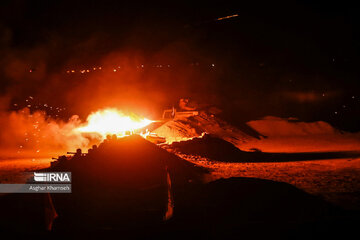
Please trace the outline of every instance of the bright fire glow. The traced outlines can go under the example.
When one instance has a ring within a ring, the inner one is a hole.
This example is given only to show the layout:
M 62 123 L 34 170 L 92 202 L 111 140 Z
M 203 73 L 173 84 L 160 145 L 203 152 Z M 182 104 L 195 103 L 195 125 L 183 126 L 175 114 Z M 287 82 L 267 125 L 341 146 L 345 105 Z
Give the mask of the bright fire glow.
M 75 129 L 80 132 L 97 133 L 101 134 L 105 138 L 109 134 L 115 134 L 119 136 L 124 136 L 127 131 L 132 132 L 136 130 L 144 127 L 148 125 L 154 121 L 144 118 L 140 117 L 134 114 L 128 115 L 123 114 L 122 112 L 114 108 L 107 108 L 109 109 L 100 110 L 89 115 L 87 119 L 87 123 L 85 126 Z

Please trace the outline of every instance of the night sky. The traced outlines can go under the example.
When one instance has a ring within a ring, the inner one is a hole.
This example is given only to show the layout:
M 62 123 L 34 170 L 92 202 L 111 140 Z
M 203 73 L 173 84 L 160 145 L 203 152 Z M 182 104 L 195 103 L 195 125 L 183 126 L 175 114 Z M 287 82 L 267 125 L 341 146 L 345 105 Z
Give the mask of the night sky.
M 155 101 L 150 93 L 147 97 L 161 108 L 169 106 L 185 94 L 196 101 L 216 105 L 224 110 L 223 117 L 239 123 L 268 115 L 295 117 L 305 121 L 324 120 L 343 130 L 359 132 L 360 106 L 359 71 L 359 8 L 343 1 L 336 3 L 305 1 L 288 1 L 252 4 L 240 2 L 235 4 L 225 1 L 189 3 L 182 1 L 175 2 L 81 1 L 1 1 L 0 9 L 1 94 L 9 99 L 9 109 L 14 108 L 13 103 L 22 101 L 30 95 L 45 102 L 68 107 L 71 114 L 84 114 L 93 109 L 91 103 L 72 107 L 74 102 L 86 101 L 91 95 L 89 86 L 106 75 L 78 74 L 81 70 L 91 69 L 95 66 L 103 66 L 103 71 L 112 71 L 115 66 L 126 63 L 126 67 L 135 69 L 143 64 L 147 68 L 141 77 L 131 77 L 138 88 L 153 91 L 152 86 L 156 86 L 156 95 L 162 95 Z M 80 93 L 70 91 L 86 84 L 86 94 L 80 98 L 73 98 Z M 117 71 L 105 76 L 115 85 Z M 104 101 L 111 104 L 118 98 L 106 92 L 114 101 Z M 216 19 L 236 14 L 233 18 L 218 20 Z M 169 66 L 165 74 L 161 68 Z M 76 70 L 74 74 L 66 72 Z

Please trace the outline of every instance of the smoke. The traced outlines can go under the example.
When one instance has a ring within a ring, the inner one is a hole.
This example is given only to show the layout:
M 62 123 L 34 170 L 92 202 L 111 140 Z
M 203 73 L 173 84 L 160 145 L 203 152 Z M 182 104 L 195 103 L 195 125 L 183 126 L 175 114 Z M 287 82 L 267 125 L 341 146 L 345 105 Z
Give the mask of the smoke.
M 34 157 L 50 157 L 71 150 L 88 146 L 89 140 L 80 134 L 73 131 L 75 127 L 79 126 L 80 122 L 78 116 L 73 116 L 66 122 L 49 118 L 44 112 L 38 111 L 31 113 L 27 107 L 18 111 L 4 112 L 0 112 L 0 145 L 1 157 Z
M 0 72 L 2 79 L 1 83 L 2 95 L 0 99 L 0 148 L 1 156 L 52 156 L 73 150 L 79 147 L 83 148 L 92 144 L 91 140 L 78 133 L 71 131 L 92 112 L 106 108 L 115 108 L 151 119 L 158 119 L 161 115 L 163 110 L 177 105 L 179 99 L 185 97 L 202 102 L 205 98 L 207 102 L 216 101 L 215 91 L 217 85 L 214 79 L 214 72 L 202 70 L 212 68 L 212 62 L 206 54 L 200 53 L 192 42 L 180 41 L 175 41 L 164 45 L 160 48 L 150 51 L 133 47 L 131 43 L 118 48 L 114 47 L 104 52 L 93 50 L 103 43 L 100 37 L 92 35 L 72 41 L 71 46 L 67 46 L 59 35 L 51 34 L 46 41 L 25 48 L 13 47 L 7 42 L 11 42 L 11 34 L 8 34 L 10 39 L 4 42 L 0 50 L 3 55 Z M 49 115 L 32 107 L 27 108 L 27 103 L 14 111 L 13 104 L 23 101 L 27 96 L 32 96 L 44 104 L 55 106 L 67 106 L 67 116 L 57 117 Z M 75 70 L 75 73 L 66 73 L 70 70 Z M 81 73 L 82 70 L 89 70 L 89 72 Z M 130 35 L 128 39 L 134 38 Z
M 48 66 L 48 57 L 47 46 L 37 47 L 29 50 L 8 52 L 4 61 L 4 68 L 3 75 L 8 81 L 6 87 L 6 94 L 1 98 L 0 119 L 0 145 L 1 157 L 30 157 L 52 156 L 92 145 L 94 139 L 72 130 L 81 124 L 91 112 L 107 108 L 116 108 L 129 113 L 134 113 L 150 119 L 158 119 L 161 115 L 163 109 L 176 106 L 179 98 L 188 97 L 198 100 L 208 99 L 215 88 L 210 74 L 204 74 L 203 68 L 210 68 L 211 64 L 198 57 L 197 53 L 188 45 L 181 43 L 173 43 L 152 54 L 146 54 L 141 51 L 128 48 L 114 50 L 98 59 L 93 59 L 86 64 L 78 64 L 83 57 L 75 55 L 68 61 L 56 69 Z M 38 106 L 66 106 L 68 117 L 61 118 L 34 108 L 35 98 Z M 32 103 L 17 104 L 29 96 L 34 99 Z M 15 102 L 19 108 L 15 111 L 10 108 Z M 74 68 L 75 73 L 66 73 Z M 195 62 L 201 62 L 202 66 L 198 66 Z M 81 73 L 82 70 L 89 70 L 89 72 Z M 90 44 L 87 40 L 85 45 Z
M 330 99 L 328 98 L 333 98 L 340 95 L 341 91 L 326 91 L 326 93 L 322 92 L 310 91 L 284 91 L 283 93 L 282 91 L 282 96 L 286 99 L 294 101 L 299 103 L 318 102 L 324 101 Z
M 93 71 L 85 76 L 74 76 L 78 81 L 75 80 L 71 86 L 65 93 L 65 101 L 73 110 L 73 111 L 82 115 L 96 109 L 107 107 L 115 107 L 123 110 L 127 110 L 136 112 L 147 117 L 154 118 L 158 117 L 163 108 L 177 104 L 178 98 L 187 97 L 205 98 L 205 95 L 210 95 L 213 87 L 211 77 L 197 69 L 191 69 L 191 63 L 183 54 L 169 53 L 160 53 L 149 58 L 144 57 L 142 54 L 131 50 L 125 51 L 113 52 L 103 58 L 99 65 L 103 67 L 101 71 Z

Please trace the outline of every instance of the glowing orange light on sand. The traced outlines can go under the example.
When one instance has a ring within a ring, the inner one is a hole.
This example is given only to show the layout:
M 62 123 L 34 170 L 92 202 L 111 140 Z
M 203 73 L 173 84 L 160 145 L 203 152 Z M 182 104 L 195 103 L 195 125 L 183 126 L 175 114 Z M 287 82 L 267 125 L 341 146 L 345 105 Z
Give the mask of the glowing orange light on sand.
M 105 138 L 109 134 L 115 134 L 119 136 L 123 136 L 128 131 L 132 132 L 136 130 L 144 127 L 148 125 L 154 121 L 144 118 L 140 117 L 134 114 L 128 115 L 123 114 L 122 112 L 114 108 L 107 108 L 109 109 L 100 110 L 96 112 L 90 114 L 87 119 L 87 123 L 85 126 L 75 129 L 80 132 L 93 133 L 97 133 L 101 134 Z

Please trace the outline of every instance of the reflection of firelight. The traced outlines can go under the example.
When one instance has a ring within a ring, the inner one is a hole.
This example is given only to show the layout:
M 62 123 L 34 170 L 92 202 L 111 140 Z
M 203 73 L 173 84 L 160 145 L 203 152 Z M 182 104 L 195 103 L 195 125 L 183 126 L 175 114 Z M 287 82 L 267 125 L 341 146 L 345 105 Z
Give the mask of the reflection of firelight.
M 93 133 L 97 133 L 101 134 L 104 138 L 108 134 L 115 134 L 121 136 L 125 135 L 125 132 L 130 131 L 132 132 L 139 129 L 144 127 L 154 121 L 144 118 L 140 117 L 132 113 L 130 116 L 124 114 L 120 111 L 116 109 L 112 108 L 107 108 L 109 109 L 100 110 L 89 115 L 87 119 L 87 123 L 83 126 L 76 129 L 76 131 L 82 132 Z

